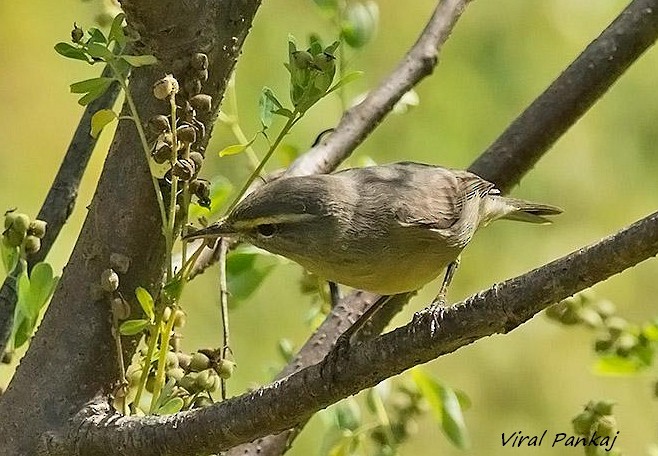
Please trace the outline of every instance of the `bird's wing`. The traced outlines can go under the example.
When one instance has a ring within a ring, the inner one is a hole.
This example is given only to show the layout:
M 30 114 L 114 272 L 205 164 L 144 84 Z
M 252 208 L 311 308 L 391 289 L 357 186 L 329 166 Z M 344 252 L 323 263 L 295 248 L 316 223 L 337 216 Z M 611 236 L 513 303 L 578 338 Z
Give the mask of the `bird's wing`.
M 493 184 L 470 172 L 437 167 L 418 168 L 418 173 L 404 193 L 409 196 L 403 198 L 399 198 L 395 205 L 395 216 L 400 224 L 406 226 L 421 226 L 430 229 L 444 229 L 449 228 L 459 220 L 462 209 L 467 201 L 474 197 L 481 197 L 495 190 Z

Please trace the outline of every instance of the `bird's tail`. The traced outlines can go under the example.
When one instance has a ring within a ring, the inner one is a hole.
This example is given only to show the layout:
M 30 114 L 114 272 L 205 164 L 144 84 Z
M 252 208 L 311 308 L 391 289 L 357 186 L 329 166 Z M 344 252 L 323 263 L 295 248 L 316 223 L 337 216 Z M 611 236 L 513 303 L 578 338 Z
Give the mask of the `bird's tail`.
M 520 199 L 500 196 L 489 196 L 497 199 L 506 206 L 505 215 L 499 218 L 510 220 L 541 224 L 550 223 L 552 221 L 544 216 L 556 216 L 564 211 L 561 208 L 546 204 L 532 202 Z

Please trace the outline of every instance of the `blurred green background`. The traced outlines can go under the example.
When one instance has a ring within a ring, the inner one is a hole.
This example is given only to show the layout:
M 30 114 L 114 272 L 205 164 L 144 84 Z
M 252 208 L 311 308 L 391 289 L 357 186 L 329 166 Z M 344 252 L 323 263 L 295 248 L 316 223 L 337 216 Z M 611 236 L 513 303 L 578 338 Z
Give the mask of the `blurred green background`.
M 414 160 L 465 168 L 496 137 L 625 6 L 627 1 L 500 0 L 471 3 L 446 46 L 435 74 L 417 88 L 421 103 L 404 115 L 391 115 L 357 151 L 349 163 L 357 165 L 367 156 L 378 162 Z M 657 55 L 655 48 L 640 59 L 600 102 L 561 139 L 512 194 L 558 205 L 566 211 L 551 227 L 501 222 L 479 233 L 462 257 L 462 264 L 448 296 L 454 302 L 496 282 L 524 272 L 607 235 L 656 210 L 658 120 Z M 509 335 L 488 338 L 424 366 L 435 376 L 469 394 L 474 405 L 464 414 L 474 445 L 464 453 L 450 446 L 429 413 L 419 424 L 419 433 L 401 448 L 400 454 L 484 455 L 527 454 L 582 454 L 582 450 L 544 447 L 520 451 L 501 446 L 501 433 L 571 432 L 570 421 L 590 399 L 610 398 L 618 402 L 615 412 L 621 426 L 616 448 L 629 455 L 649 454 L 649 447 L 658 441 L 658 408 L 653 395 L 654 372 L 631 378 L 594 376 L 593 333 L 580 329 L 565 329 L 540 315 Z M 101 1 L 0 2 L 0 135 L 2 139 L 0 177 L 0 209 L 15 207 L 33 216 L 37 213 L 83 110 L 68 89 L 70 83 L 97 75 L 101 69 L 61 58 L 52 49 L 55 42 L 68 40 L 73 20 L 87 29 L 102 9 Z M 286 337 L 299 347 L 312 331 L 307 322 L 310 298 L 299 295 L 300 267 L 290 264 L 277 267 L 254 296 L 231 312 L 232 346 L 239 366 L 230 384 L 232 394 L 267 381 L 283 362 L 277 352 L 277 340 Z M 257 99 L 263 85 L 270 86 L 287 102 L 287 73 L 282 64 L 286 57 L 288 32 L 302 42 L 313 31 L 330 43 L 336 31 L 310 0 L 268 0 L 261 7 L 237 70 L 237 93 L 241 124 L 248 136 L 258 130 Z M 409 2 L 381 0 L 379 32 L 363 52 L 349 54 L 350 69 L 365 70 L 365 76 L 347 87 L 349 98 L 366 91 L 392 69 L 417 36 L 435 4 L 428 0 Z M 594 288 L 597 295 L 616 302 L 622 316 L 637 322 L 655 317 L 658 264 L 650 260 Z M 216 272 L 212 270 L 189 286 L 184 301 L 189 317 L 183 344 L 187 351 L 220 344 Z M 76 210 L 48 260 L 60 272 L 73 246 L 94 189 L 113 131 L 106 129 L 85 177 Z M 335 125 L 342 109 L 337 97 L 322 101 L 285 141 L 304 151 L 321 131 Z M 204 169 L 207 176 L 226 174 L 237 186 L 248 173 L 245 156 L 218 158 L 214 151 L 236 142 L 226 127 L 216 128 Z M 323 430 L 323 418 L 314 418 L 289 454 L 316 455 Z M 425 288 L 393 325 L 403 324 L 433 297 L 438 283 Z M 0 367 L 0 384 L 6 385 L 15 365 Z

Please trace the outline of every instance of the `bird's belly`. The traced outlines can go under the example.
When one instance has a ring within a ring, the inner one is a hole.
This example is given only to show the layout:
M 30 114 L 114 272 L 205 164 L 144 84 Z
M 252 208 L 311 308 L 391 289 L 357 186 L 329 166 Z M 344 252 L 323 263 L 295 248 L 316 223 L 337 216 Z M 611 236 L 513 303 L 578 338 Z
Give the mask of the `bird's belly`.
M 416 290 L 433 280 L 444 270 L 446 266 L 457 258 L 462 249 L 448 248 L 434 249 L 428 245 L 428 249 L 422 250 L 415 249 L 415 254 L 411 254 L 405 249 L 383 249 L 368 256 L 372 261 L 351 261 L 346 257 L 341 260 L 320 265 L 316 264 L 301 264 L 311 271 L 329 280 L 356 288 L 384 295 L 389 295 L 407 292 Z

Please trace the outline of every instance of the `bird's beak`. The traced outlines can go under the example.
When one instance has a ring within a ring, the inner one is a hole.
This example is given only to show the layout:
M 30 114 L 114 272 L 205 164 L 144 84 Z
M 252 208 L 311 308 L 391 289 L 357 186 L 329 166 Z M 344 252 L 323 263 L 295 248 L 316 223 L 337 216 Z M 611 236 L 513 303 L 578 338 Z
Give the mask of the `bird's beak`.
M 206 227 L 190 233 L 183 237 L 184 240 L 206 239 L 211 238 L 209 239 L 220 237 L 235 235 L 236 232 L 231 223 L 224 219 L 217 222 Z

